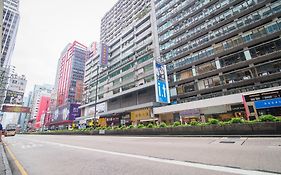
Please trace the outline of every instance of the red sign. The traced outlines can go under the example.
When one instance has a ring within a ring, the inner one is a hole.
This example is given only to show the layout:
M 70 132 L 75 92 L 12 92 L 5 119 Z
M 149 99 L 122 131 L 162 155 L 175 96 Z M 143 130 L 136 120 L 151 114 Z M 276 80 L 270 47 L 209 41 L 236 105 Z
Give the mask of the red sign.
M 30 113 L 30 109 L 29 107 L 17 106 L 8 106 L 4 105 L 2 109 L 2 112 L 9 112 L 24 113 Z

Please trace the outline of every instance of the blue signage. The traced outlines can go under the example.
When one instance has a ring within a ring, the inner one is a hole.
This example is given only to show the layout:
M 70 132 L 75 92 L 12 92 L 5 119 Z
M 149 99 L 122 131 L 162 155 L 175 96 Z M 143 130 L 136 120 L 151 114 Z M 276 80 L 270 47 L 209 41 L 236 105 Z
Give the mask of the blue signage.
M 166 83 L 162 81 L 158 81 L 157 84 L 158 91 L 158 95 L 159 101 L 165 103 L 169 103 L 168 100 L 168 95 L 167 90 Z
M 256 109 L 269 108 L 277 107 L 281 107 L 281 98 L 273 98 L 275 99 L 264 100 L 256 101 L 254 102 L 255 106 Z
M 154 63 L 154 69 L 155 83 L 156 97 L 156 101 L 162 103 L 170 103 L 169 86 L 168 87 L 167 75 L 166 66 L 156 62 L 155 60 Z

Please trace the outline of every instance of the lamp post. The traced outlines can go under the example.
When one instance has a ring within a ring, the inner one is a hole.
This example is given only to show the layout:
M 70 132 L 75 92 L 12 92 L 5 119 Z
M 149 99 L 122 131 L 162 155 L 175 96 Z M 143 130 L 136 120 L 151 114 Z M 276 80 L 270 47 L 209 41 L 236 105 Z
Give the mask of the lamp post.
M 99 71 L 99 64 L 97 64 L 97 74 L 96 78 L 95 91 L 95 101 L 94 110 L 95 108 L 94 113 L 94 128 L 96 128 L 96 118 L 97 108 L 96 110 L 97 106 L 97 100 L 98 94 L 97 96 L 98 90 L 98 85 Z

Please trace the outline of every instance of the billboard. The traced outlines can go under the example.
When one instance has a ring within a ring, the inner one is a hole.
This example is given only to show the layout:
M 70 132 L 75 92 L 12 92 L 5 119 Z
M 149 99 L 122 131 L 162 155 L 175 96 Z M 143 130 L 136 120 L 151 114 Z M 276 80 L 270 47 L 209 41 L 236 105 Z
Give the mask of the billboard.
M 101 46 L 99 61 L 99 65 L 102 66 L 107 66 L 108 62 L 108 49 L 109 49 L 107 45 L 103 43 L 101 43 L 100 48 Z
M 102 102 L 104 103 L 100 103 L 96 105 L 97 109 L 96 111 L 95 111 L 95 106 L 89 107 L 88 106 L 85 110 L 85 115 L 91 117 L 95 115 L 95 112 L 97 112 L 96 113 L 97 115 L 101 113 L 107 112 L 107 106 L 106 102 Z
M 8 90 L 6 94 L 6 97 L 4 101 L 5 104 L 15 104 L 22 105 L 23 103 L 23 98 L 24 94 L 23 92 L 19 92 L 13 91 Z
M 81 109 L 77 108 L 81 105 L 77 104 L 70 104 L 70 107 L 68 116 L 68 120 L 75 120 L 75 118 L 77 118 L 81 116 Z
M 170 99 L 169 88 L 167 74 L 166 66 L 155 61 L 153 62 L 154 66 L 154 70 L 155 86 L 156 98 L 156 102 L 163 103 L 170 103 Z
M 83 81 L 81 80 L 76 80 L 75 96 L 75 100 L 80 102 L 82 100 L 83 86 Z
M 9 112 L 24 113 L 30 113 L 30 109 L 29 107 L 17 106 L 11 106 L 3 105 L 2 110 L 2 112 Z

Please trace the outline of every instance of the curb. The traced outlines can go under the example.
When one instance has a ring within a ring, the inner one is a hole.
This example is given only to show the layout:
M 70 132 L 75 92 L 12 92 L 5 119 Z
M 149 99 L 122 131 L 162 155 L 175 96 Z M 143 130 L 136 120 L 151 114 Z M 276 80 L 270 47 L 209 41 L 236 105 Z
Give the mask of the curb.
M 4 150 L 4 144 L 2 140 L 2 144 L 0 146 L 0 151 L 2 156 L 5 169 L 5 175 L 12 175 L 12 172 L 7 158 L 6 153 Z

